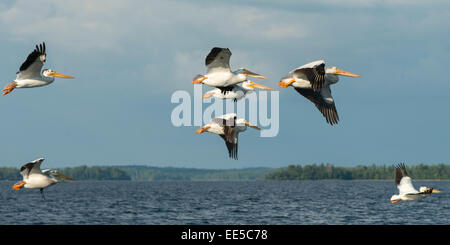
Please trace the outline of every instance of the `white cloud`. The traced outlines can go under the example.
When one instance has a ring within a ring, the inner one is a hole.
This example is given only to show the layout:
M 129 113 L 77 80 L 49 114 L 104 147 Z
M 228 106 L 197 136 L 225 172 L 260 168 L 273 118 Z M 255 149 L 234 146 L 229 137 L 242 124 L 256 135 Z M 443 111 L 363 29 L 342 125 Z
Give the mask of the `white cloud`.
M 92 66 L 98 64 L 97 70 L 107 63 L 119 66 L 115 72 L 123 72 L 122 76 L 137 79 L 141 77 L 170 81 L 164 83 L 170 91 L 181 84 L 186 85 L 194 75 L 204 72 L 203 62 L 206 54 L 213 46 L 228 47 L 233 51 L 232 67 L 256 67 L 255 72 L 273 75 L 272 79 L 276 80 L 291 69 L 313 59 L 323 59 L 344 62 L 379 55 L 402 51 L 394 48 L 405 41 L 416 42 L 422 41 L 420 48 L 431 48 L 437 42 L 436 35 L 443 31 L 450 20 L 450 12 L 439 8 L 430 9 L 429 3 L 418 1 L 347 1 L 327 0 L 299 3 L 293 1 L 271 2 L 249 2 L 159 1 L 105 1 L 72 0 L 60 1 L 53 0 L 41 1 L 31 1 L 19 0 L 9 5 L 0 4 L 0 21 L 4 38 L 10 41 L 18 41 L 28 45 L 45 40 L 53 50 L 64 51 L 64 55 L 54 52 L 50 60 L 61 60 L 66 57 L 76 57 L 74 64 L 90 63 L 90 68 L 79 67 L 88 72 L 93 71 Z M 141 81 L 140 85 L 144 86 L 152 83 Z M 426 64 L 430 63 L 422 61 L 417 64 Z M 106 65 L 105 70 L 112 68 Z

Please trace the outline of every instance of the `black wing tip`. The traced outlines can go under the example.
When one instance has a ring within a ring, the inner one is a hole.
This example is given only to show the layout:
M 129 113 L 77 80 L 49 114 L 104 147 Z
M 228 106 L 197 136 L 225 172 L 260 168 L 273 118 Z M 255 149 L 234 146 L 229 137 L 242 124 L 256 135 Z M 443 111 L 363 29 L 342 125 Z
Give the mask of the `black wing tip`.
M 317 71 L 320 73 L 318 74 L 325 75 L 325 63 L 324 62 L 320 63 L 317 67 Z
M 28 168 L 34 164 L 33 162 L 29 162 L 21 166 L 20 171 L 24 170 L 24 169 Z
M 35 49 L 30 53 L 24 63 L 20 66 L 19 71 L 18 73 L 27 69 L 37 59 L 42 55 L 46 55 L 46 51 L 45 42 L 42 43 L 38 45 L 35 45 Z M 44 61 L 45 63 L 45 60 Z
M 230 50 L 227 48 L 213 47 L 207 56 L 205 60 L 205 65 L 207 66 L 212 63 L 220 52 L 224 50 Z
M 339 121 L 339 116 L 335 107 L 336 106 L 329 106 L 331 107 L 326 107 L 322 108 L 322 109 L 318 107 L 321 112 L 325 118 L 327 123 L 333 126 L 333 125 L 337 125 Z
M 400 182 L 401 178 L 408 176 L 406 169 L 406 167 L 405 163 L 401 162 L 402 163 L 398 163 L 395 167 L 396 171 L 396 178 L 395 178 L 397 186 Z
M 213 47 L 210 52 L 219 52 L 224 49 L 226 48 L 217 47 Z
M 324 113 L 323 111 L 323 114 L 325 118 L 327 123 L 333 126 L 338 124 L 339 120 L 339 115 L 338 117 L 337 111 L 328 109 L 325 109 Z
M 229 156 L 231 159 L 238 160 L 237 147 L 234 148 L 229 151 Z
M 42 44 L 36 45 L 35 51 L 42 55 L 42 54 L 46 54 L 46 47 L 45 42 L 40 43 Z
M 24 166 L 21 166 L 20 171 L 21 172 L 27 168 L 26 165 L 22 165 Z
M 232 86 L 220 87 L 215 87 L 219 89 L 220 89 L 221 93 L 224 95 L 225 95 L 229 92 L 233 90 L 234 86 L 235 85 L 230 85 Z
M 314 91 L 311 89 L 307 89 L 294 87 L 295 90 L 303 96 L 312 102 L 313 102 L 316 107 L 324 117 L 327 123 L 331 125 L 333 125 L 338 124 L 339 120 L 339 115 L 336 108 L 335 104 L 329 104 L 323 100 L 320 95 L 318 96 L 318 92 Z
M 402 162 L 398 163 L 395 167 L 397 168 L 395 169 L 406 170 L 406 167 L 405 163 Z
M 43 158 L 39 158 L 37 159 L 32 161 L 25 164 L 21 166 L 20 171 L 23 171 L 24 169 L 31 168 L 36 164 L 38 163 L 42 163 L 45 159 Z

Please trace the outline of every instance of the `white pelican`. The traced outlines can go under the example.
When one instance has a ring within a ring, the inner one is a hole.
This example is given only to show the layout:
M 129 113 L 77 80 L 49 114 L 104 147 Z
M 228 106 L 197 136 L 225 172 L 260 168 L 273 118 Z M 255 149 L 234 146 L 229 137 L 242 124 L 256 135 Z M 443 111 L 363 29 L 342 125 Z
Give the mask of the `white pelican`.
M 47 85 L 51 83 L 55 80 L 55 77 L 68 78 L 72 79 L 74 77 L 58 73 L 50 69 L 45 69 L 41 71 L 42 67 L 46 60 L 46 50 L 45 43 L 36 46 L 35 50 L 29 54 L 25 62 L 21 66 L 17 74 L 16 79 L 8 84 L 2 91 L 4 91 L 3 96 L 11 92 L 16 88 L 27 88 L 38 87 Z
M 400 201 L 411 201 L 420 199 L 428 196 L 432 193 L 441 193 L 441 191 L 432 188 L 421 186 L 418 191 L 414 188 L 412 184 L 412 180 L 407 174 L 405 165 L 402 163 L 397 165 L 396 169 L 395 178 L 395 182 L 399 191 L 399 195 L 393 195 L 391 198 L 391 203 L 396 203 Z
M 231 90 L 226 93 L 224 93 L 218 88 L 209 91 L 205 93 L 202 97 L 203 99 L 208 98 L 212 96 L 216 98 L 223 99 L 231 99 L 235 101 L 239 100 L 245 97 L 248 93 L 252 92 L 257 88 L 267 90 L 272 90 L 272 88 L 259 84 L 249 80 L 246 81 L 241 84 L 243 85 L 233 85 L 231 86 Z
M 337 83 L 339 79 L 338 75 L 354 77 L 361 77 L 359 75 L 342 70 L 335 67 L 329 67 L 325 69 L 325 62 L 322 60 L 318 60 L 299 67 L 291 72 L 286 76 L 282 78 L 278 85 L 282 87 L 294 86 L 295 90 L 315 104 L 315 105 L 326 119 L 327 123 L 332 125 L 338 123 L 339 118 L 331 92 L 330 85 Z
M 199 129 L 194 133 L 199 134 L 205 132 L 205 131 L 219 135 L 225 142 L 229 153 L 229 157 L 238 160 L 238 134 L 247 130 L 247 126 L 260 130 L 260 128 L 255 125 L 251 124 L 243 118 L 237 119 L 237 115 L 234 113 L 230 113 L 211 120 L 211 123 L 207 124 Z
M 267 79 L 263 76 L 249 71 L 247 69 L 241 68 L 235 71 L 231 71 L 229 61 L 230 61 L 231 51 L 227 48 L 222 48 L 214 47 L 207 56 L 205 60 L 205 64 L 208 72 L 204 75 L 198 75 L 194 77 L 192 83 L 197 84 L 202 83 L 214 87 L 219 88 L 224 94 L 228 91 L 232 91 L 232 85 L 238 84 L 247 80 L 247 76 Z
M 15 184 L 12 189 L 15 190 L 19 190 L 23 188 L 39 188 L 43 198 L 45 198 L 43 192 L 44 188 L 48 187 L 55 184 L 63 181 L 55 178 L 55 177 L 73 180 L 75 179 L 66 176 L 57 172 L 57 170 L 51 169 L 45 169 L 41 171 L 40 166 L 44 159 L 45 158 L 40 158 L 21 166 L 20 172 L 23 177 L 23 181 L 21 181 Z

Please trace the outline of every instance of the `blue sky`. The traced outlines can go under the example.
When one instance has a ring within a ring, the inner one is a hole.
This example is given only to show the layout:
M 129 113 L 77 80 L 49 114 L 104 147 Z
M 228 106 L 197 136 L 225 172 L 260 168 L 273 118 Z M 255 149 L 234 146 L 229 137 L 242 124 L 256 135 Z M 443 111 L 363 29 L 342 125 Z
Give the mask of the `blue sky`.
M 73 80 L 58 79 L 50 86 L 32 89 L 18 89 L 7 96 L 0 96 L 2 136 L 0 140 L 0 165 L 17 167 L 30 160 L 45 156 L 47 167 L 137 164 L 159 166 L 210 168 L 279 167 L 294 164 L 329 163 L 342 166 L 354 166 L 360 164 L 393 164 L 403 160 L 408 164 L 449 162 L 450 130 L 449 95 L 450 85 L 447 73 L 450 62 L 450 3 L 443 1 L 432 2 L 395 0 L 389 1 L 159 1 L 68 1 L 45 0 L 41 1 L 4 1 L 0 3 L 1 49 L 0 73 L 3 86 L 15 78 L 15 73 L 36 44 L 45 41 L 47 45 L 47 68 L 77 77 Z M 280 132 L 276 138 L 262 138 L 251 129 L 240 136 L 239 161 L 228 159 L 224 142 L 217 135 L 195 135 L 196 127 L 173 127 L 170 120 L 171 111 L 177 106 L 169 101 L 174 91 L 185 90 L 193 94 L 192 77 L 205 72 L 204 58 L 214 46 L 231 48 L 231 68 L 245 67 L 270 78 L 257 81 L 280 91 Z M 330 126 L 312 104 L 291 88 L 281 88 L 276 85 L 280 78 L 296 67 L 323 58 L 328 64 L 362 75 L 362 78 L 343 78 L 332 89 L 340 119 L 339 125 Z

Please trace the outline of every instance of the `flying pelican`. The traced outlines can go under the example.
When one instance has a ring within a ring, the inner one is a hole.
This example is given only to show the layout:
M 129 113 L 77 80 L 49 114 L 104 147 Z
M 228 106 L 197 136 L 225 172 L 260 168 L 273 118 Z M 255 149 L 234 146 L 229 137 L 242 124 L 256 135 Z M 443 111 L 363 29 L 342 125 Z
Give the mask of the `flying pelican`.
M 212 133 L 219 135 L 225 142 L 229 153 L 229 157 L 236 160 L 238 159 L 238 134 L 247 130 L 247 126 L 258 130 L 262 130 L 258 126 L 251 124 L 243 118 L 237 119 L 237 115 L 235 113 L 231 113 L 212 119 L 210 123 L 205 125 L 195 132 L 196 134 L 200 134 L 206 131 Z
M 286 76 L 282 78 L 278 85 L 281 87 L 287 87 L 292 85 L 295 89 L 295 90 L 315 104 L 318 109 L 323 115 L 328 123 L 332 125 L 338 123 L 339 118 L 331 92 L 330 85 L 337 83 L 339 79 L 338 75 L 354 77 L 361 77 L 359 75 L 345 71 L 335 67 L 327 67 L 325 70 L 325 62 L 322 60 L 318 60 L 299 67 L 291 72 Z
M 229 62 L 230 62 L 231 51 L 227 48 L 214 47 L 207 56 L 205 60 L 205 63 L 207 71 L 206 75 L 198 75 L 194 77 L 192 83 L 197 84 L 202 83 L 220 89 L 224 94 L 229 91 L 233 89 L 232 85 L 238 84 L 247 80 L 247 76 L 266 79 L 266 77 L 249 71 L 247 69 L 241 68 L 235 71 L 231 71 Z
M 235 101 L 239 100 L 245 97 L 248 93 L 252 92 L 257 88 L 267 90 L 272 90 L 272 88 L 259 84 L 249 80 L 246 81 L 241 84 L 243 85 L 231 85 L 232 89 L 226 93 L 225 94 L 218 88 L 209 91 L 205 93 L 202 97 L 203 99 L 208 98 L 212 96 L 216 98 L 223 99 L 231 99 Z
M 391 203 L 396 203 L 400 201 L 411 201 L 420 199 L 428 196 L 432 193 L 441 193 L 441 191 L 432 188 L 421 186 L 418 191 L 413 187 L 411 179 L 407 174 L 405 165 L 402 163 L 397 165 L 396 169 L 395 182 L 399 191 L 399 195 L 393 195 L 391 198 Z
M 45 158 L 40 158 L 21 166 L 20 172 L 23 177 L 23 181 L 20 181 L 15 184 L 12 189 L 15 190 L 19 190 L 23 188 L 39 188 L 43 198 L 45 199 L 43 191 L 45 188 L 55 184 L 64 181 L 54 178 L 56 177 L 65 179 L 74 180 L 74 179 L 66 176 L 62 174 L 58 173 L 58 171 L 53 169 L 45 169 L 41 171 L 40 166 L 44 159 Z
M 2 91 L 4 91 L 3 96 L 11 92 L 16 88 L 27 88 L 38 87 L 47 85 L 51 83 L 55 80 L 55 77 L 68 78 L 72 79 L 74 77 L 58 73 L 50 69 L 45 69 L 41 71 L 42 67 L 46 60 L 46 51 L 45 42 L 38 46 L 37 44 L 34 51 L 29 54 L 26 60 L 20 67 L 15 80 L 9 83 Z

